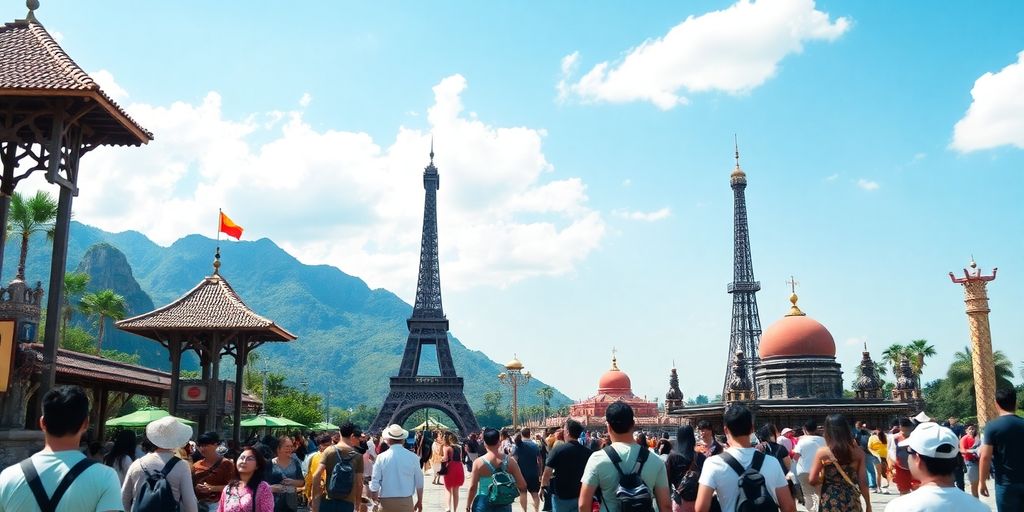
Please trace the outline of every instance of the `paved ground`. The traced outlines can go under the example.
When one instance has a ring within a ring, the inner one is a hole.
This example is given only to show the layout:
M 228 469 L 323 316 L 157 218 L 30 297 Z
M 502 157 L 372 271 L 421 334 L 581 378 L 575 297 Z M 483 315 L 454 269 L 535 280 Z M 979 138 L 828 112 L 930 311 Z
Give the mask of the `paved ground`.
M 431 485 L 432 478 L 429 474 L 425 479 L 424 506 L 424 512 L 445 512 L 446 509 L 445 504 L 444 487 L 440 485 Z M 883 512 L 887 503 L 899 496 L 893 487 L 892 494 L 872 494 L 872 506 L 874 511 Z M 462 486 L 460 490 L 459 512 L 464 512 L 466 504 L 466 494 L 467 486 Z M 981 499 L 985 503 L 994 511 L 996 510 L 993 497 Z M 989 487 L 990 490 L 994 489 L 994 483 L 990 480 Z M 520 508 L 514 507 L 512 512 L 521 512 Z M 798 510 L 803 511 L 807 511 L 804 507 L 798 505 Z

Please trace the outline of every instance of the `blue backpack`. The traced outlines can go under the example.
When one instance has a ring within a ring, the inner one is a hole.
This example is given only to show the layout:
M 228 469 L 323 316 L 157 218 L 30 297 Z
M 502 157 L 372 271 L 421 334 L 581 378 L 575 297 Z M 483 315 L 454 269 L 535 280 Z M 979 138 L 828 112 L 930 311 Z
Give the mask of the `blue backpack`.
M 175 512 L 179 510 L 179 503 L 174 497 L 171 485 L 167 479 L 169 473 L 180 459 L 172 456 L 160 472 L 151 472 L 143 468 L 146 478 L 133 503 L 131 512 Z
M 337 459 L 331 471 L 327 486 L 327 494 L 330 499 L 343 499 L 347 497 L 351 494 L 354 483 L 354 469 L 352 465 L 352 460 L 360 454 L 354 450 L 346 457 L 343 457 L 336 445 L 334 451 Z

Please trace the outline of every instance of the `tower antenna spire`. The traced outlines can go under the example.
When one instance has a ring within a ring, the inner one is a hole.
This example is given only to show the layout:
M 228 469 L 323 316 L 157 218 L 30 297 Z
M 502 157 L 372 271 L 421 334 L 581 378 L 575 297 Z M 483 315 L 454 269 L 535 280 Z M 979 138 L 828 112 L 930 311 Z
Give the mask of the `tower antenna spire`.
M 434 152 L 434 138 L 432 134 L 431 137 L 431 141 L 429 157 L 430 157 L 430 163 L 433 164 L 433 160 L 435 155 Z
M 739 160 L 738 141 L 738 137 L 736 133 L 734 133 L 734 143 L 735 155 L 736 165 L 738 169 L 739 167 Z

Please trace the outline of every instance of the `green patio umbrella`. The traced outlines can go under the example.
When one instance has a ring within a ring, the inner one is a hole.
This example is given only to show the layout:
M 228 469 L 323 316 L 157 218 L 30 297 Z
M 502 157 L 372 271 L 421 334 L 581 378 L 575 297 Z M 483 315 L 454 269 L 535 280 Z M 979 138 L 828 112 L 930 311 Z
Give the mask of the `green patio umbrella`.
M 319 422 L 311 426 L 311 429 L 315 431 L 324 431 L 339 430 L 339 426 L 323 421 L 325 422 Z
M 170 415 L 168 411 L 154 407 L 148 406 L 126 415 L 108 420 L 104 423 L 108 427 L 144 427 L 153 421 Z M 178 421 L 187 425 L 196 426 L 195 422 L 187 419 L 175 417 Z
M 242 420 L 239 425 L 244 428 L 271 428 L 294 427 L 305 427 L 305 425 L 286 418 L 263 415 L 259 415 Z

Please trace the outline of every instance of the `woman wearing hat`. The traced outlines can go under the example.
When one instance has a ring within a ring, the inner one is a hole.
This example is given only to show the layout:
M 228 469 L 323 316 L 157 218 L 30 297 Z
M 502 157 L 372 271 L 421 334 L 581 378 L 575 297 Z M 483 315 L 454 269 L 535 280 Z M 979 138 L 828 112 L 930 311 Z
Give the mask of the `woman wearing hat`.
M 173 455 L 173 451 L 187 444 L 192 435 L 192 428 L 181 423 L 171 415 L 149 423 L 146 428 L 146 438 L 155 446 L 156 450 L 134 461 L 127 471 L 122 489 L 122 503 L 125 510 L 132 510 L 132 505 L 146 481 L 146 473 L 155 473 L 163 471 L 166 466 L 170 466 L 166 478 L 178 503 L 180 512 L 197 512 L 198 508 L 196 496 L 192 484 L 191 472 L 187 463 L 183 463 Z

